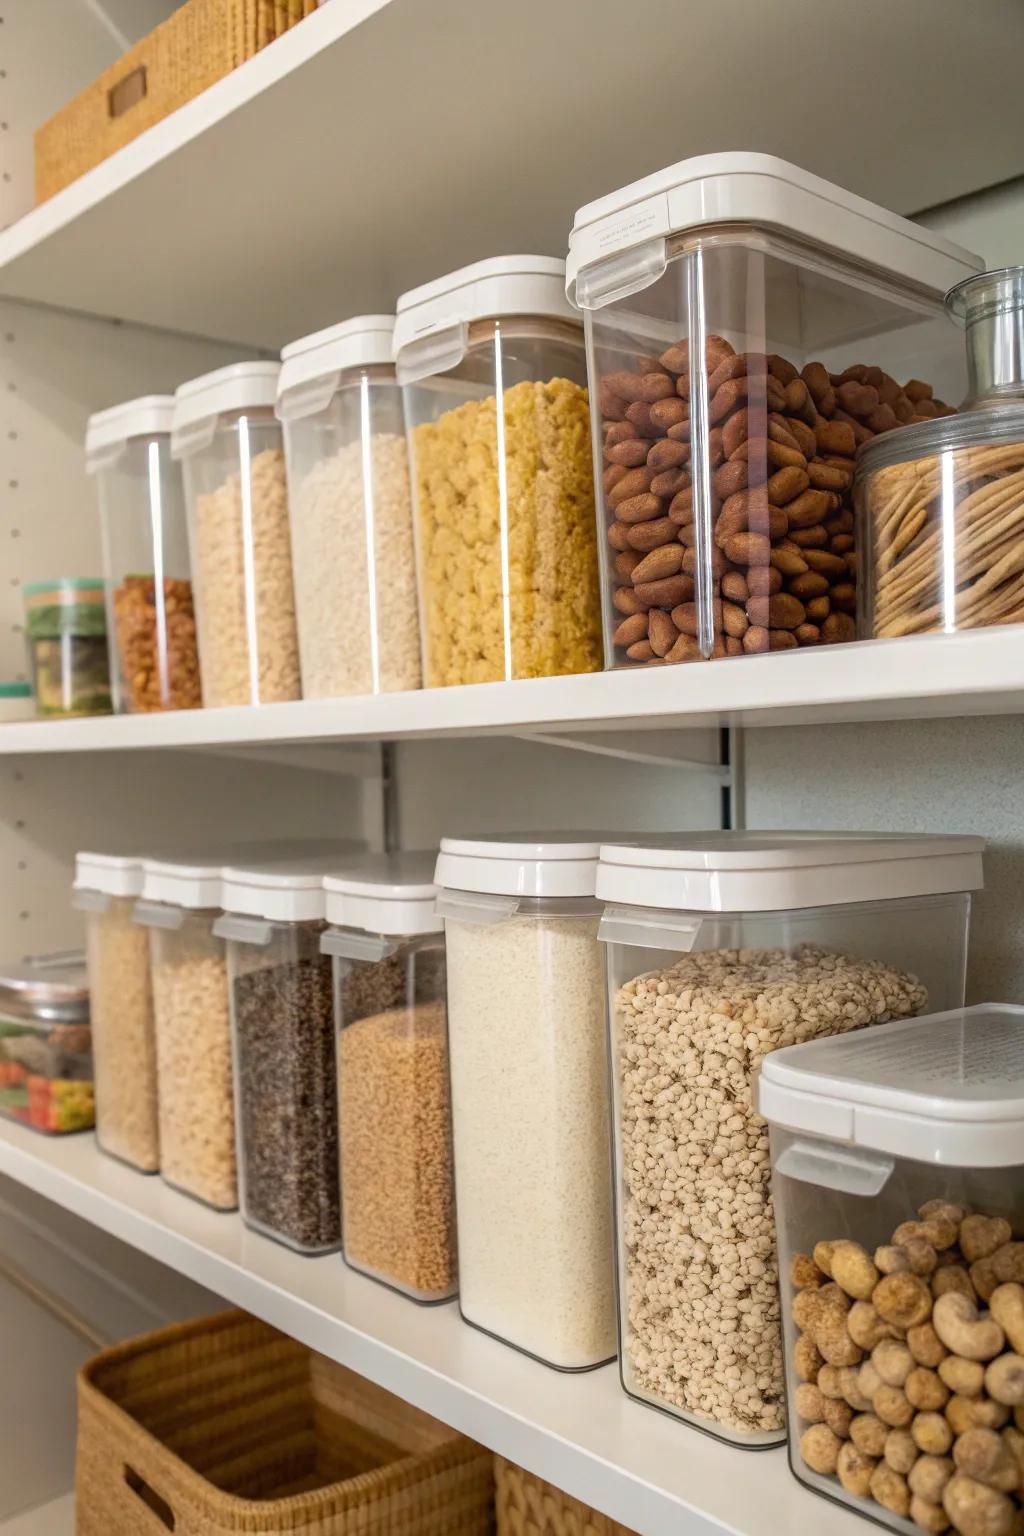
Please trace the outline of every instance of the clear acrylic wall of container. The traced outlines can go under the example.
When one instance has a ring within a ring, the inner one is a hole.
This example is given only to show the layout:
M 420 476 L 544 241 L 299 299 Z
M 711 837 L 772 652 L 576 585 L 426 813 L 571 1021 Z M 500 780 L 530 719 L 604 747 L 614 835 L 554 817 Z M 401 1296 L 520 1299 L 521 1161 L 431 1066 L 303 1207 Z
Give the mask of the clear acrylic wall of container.
M 66 951 L 59 954 L 31 957 L 0 968 L 0 1115 L 51 1136 L 92 1128 L 95 1119 L 89 995 L 83 955 Z
M 202 701 L 181 467 L 169 455 L 173 397 L 151 395 L 91 416 L 86 433 L 86 467 L 97 483 L 106 578 L 107 630 L 110 638 L 114 708 L 119 712 L 141 712 L 198 707 Z
M 394 335 L 398 377 L 403 384 L 413 480 L 425 683 L 434 686 L 592 671 L 601 665 L 601 631 L 585 357 L 581 323 L 564 296 L 564 265 L 548 257 L 508 257 L 476 264 L 400 298 Z
M 762 1058 L 784 1045 L 963 1003 L 971 888 L 981 884 L 980 840 L 747 833 L 603 849 L 596 890 L 605 903 L 600 933 L 607 952 L 611 1041 L 621 1374 L 626 1392 L 729 1441 L 757 1450 L 784 1439 L 783 1376 L 767 1129 L 752 1107 L 753 1083 Z
M 856 633 L 856 548 L 851 492 L 856 448 L 879 433 L 947 411 L 926 381 L 909 378 L 916 356 L 934 354 L 945 287 L 981 266 L 966 252 L 830 185 L 770 157 L 742 154 L 687 161 L 578 211 L 570 246 L 569 287 L 585 315 L 602 529 L 606 666 L 648 665 L 851 641 Z
M 401 396 L 391 359 L 394 316 L 362 316 L 287 346 L 283 352 L 276 410 L 283 423 L 288 471 L 292 553 L 303 697 L 315 698 L 416 689 L 422 681 L 408 453 Z
M 282 427 L 275 414 L 278 364 L 257 362 L 234 365 L 184 384 L 176 391 L 171 452 L 182 461 L 201 668 L 204 707 L 297 700 L 301 692 Z

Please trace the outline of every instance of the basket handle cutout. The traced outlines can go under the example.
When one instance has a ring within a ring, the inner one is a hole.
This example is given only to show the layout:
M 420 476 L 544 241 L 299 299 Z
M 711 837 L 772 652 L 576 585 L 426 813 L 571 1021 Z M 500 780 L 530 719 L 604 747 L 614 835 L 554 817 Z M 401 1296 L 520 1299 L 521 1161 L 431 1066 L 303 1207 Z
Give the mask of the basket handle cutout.
M 146 69 L 144 65 L 140 65 L 108 91 L 108 106 L 109 116 L 113 119 L 119 118 L 145 98 L 148 90 Z
M 130 1466 L 125 1464 L 123 1472 L 125 1482 L 128 1487 L 156 1516 L 167 1530 L 174 1531 L 176 1527 L 176 1521 L 174 1513 L 170 1506 L 141 1475 Z

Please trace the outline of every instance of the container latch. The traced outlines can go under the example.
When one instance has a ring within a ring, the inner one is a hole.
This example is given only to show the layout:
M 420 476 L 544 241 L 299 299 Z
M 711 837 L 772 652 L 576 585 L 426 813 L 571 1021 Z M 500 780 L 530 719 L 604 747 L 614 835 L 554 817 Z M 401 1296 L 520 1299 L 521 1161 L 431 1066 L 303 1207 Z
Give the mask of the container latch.
M 151 901 L 139 901 L 134 905 L 132 916 L 134 922 L 141 926 L 169 931 L 179 930 L 184 923 L 185 911 L 182 907 Z
M 575 302 L 580 309 L 595 310 L 646 289 L 663 275 L 667 266 L 667 245 L 664 237 L 659 237 L 588 265 L 578 272 L 575 283 Z
M 340 958 L 371 963 L 379 962 L 395 954 L 400 946 L 396 940 L 387 936 L 342 929 L 330 928 L 321 935 L 320 948 L 322 954 Z
M 606 906 L 599 925 L 598 937 L 602 942 L 626 944 L 632 946 L 685 953 L 694 949 L 702 924 L 702 917 L 693 914 L 674 913 L 658 909 L 646 909 L 627 906 Z
M 434 375 L 445 373 L 458 366 L 465 355 L 468 343 L 468 326 L 464 320 L 415 338 L 400 348 L 396 358 L 396 375 L 399 385 L 412 385 Z
M 214 921 L 212 933 L 216 937 L 264 947 L 270 944 L 275 924 L 268 920 L 238 914 L 224 913 Z
M 773 1173 L 833 1191 L 864 1197 L 877 1196 L 891 1177 L 895 1165 L 892 1157 L 867 1152 L 830 1141 L 814 1141 L 794 1140 L 773 1162 Z
M 436 913 L 447 919 L 484 926 L 496 924 L 514 915 L 520 907 L 520 897 L 513 895 L 500 895 L 446 890 L 438 893 L 435 905 Z

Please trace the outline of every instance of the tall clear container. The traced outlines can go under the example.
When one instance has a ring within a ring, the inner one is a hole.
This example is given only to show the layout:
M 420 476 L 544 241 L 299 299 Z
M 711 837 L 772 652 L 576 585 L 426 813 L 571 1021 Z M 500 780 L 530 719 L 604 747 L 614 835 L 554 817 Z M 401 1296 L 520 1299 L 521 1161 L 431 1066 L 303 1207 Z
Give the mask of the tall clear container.
M 288 472 L 291 537 L 303 697 L 316 698 L 419 688 L 422 679 L 411 498 L 402 400 L 392 361 L 393 316 L 361 316 L 291 344 L 283 350 L 276 411 L 283 423 Z
M 578 210 L 570 242 L 567 286 L 585 318 L 602 528 L 606 666 L 651 665 L 850 641 L 855 638 L 856 548 L 851 492 L 857 447 L 903 424 L 949 412 L 926 380 L 935 368 L 963 394 L 954 338 L 941 323 L 945 289 L 981 268 L 982 261 L 942 238 L 771 156 L 729 153 L 682 162 Z
M 279 368 L 276 363 L 256 361 L 232 365 L 184 384 L 175 393 L 171 450 L 183 467 L 204 707 L 297 700 L 301 691 L 282 428 L 274 413 Z
M 626 1392 L 729 1441 L 757 1450 L 784 1439 L 783 1369 L 767 1127 L 753 1107 L 754 1079 L 766 1055 L 784 1046 L 963 1003 L 971 890 L 981 886 L 981 839 L 959 837 L 753 832 L 711 834 L 602 848 L 596 893 L 605 903 L 600 932 L 607 950 L 612 1065 L 621 1373 Z
M 107 629 L 113 652 L 112 678 L 115 710 L 126 713 L 198 707 L 202 701 L 181 467 L 170 458 L 170 436 L 174 397 L 149 395 L 90 416 L 86 434 L 86 469 L 97 481 L 106 578 Z
M 549 258 L 516 256 L 483 261 L 404 295 L 398 302 L 394 339 L 398 377 L 404 388 L 414 494 L 425 683 L 435 686 L 594 671 L 601 666 L 601 628 L 583 327 L 564 295 L 564 264 Z
M 84 852 L 77 856 L 72 902 L 86 914 L 86 947 L 92 1022 L 97 1143 L 102 1150 L 145 1173 L 158 1172 L 160 1160 L 156 1047 L 147 933 L 133 922 L 133 907 L 142 890 L 143 858 Z
M 440 1302 L 454 1296 L 457 1284 L 443 922 L 434 909 L 433 852 L 367 856 L 325 880 L 327 930 L 321 939 L 322 952 L 332 958 L 338 1046 L 342 1252 L 350 1266 L 424 1303 Z
M 766 1060 L 759 1080 L 759 1109 L 770 1125 L 773 1188 L 778 1232 L 791 1469 L 805 1486 L 895 1531 L 1016 1531 L 1022 1519 L 1020 1371 L 1024 1340 L 1024 1245 L 1024 1008 L 984 1004 L 876 1029 L 870 1041 L 838 1039 L 793 1046 Z
M 598 842 L 592 838 L 545 834 L 532 837 L 442 840 L 436 875 L 447 946 L 450 1049 L 461 1312 L 466 1321 L 560 1370 L 585 1370 L 606 1362 L 616 1353 L 604 972 L 594 888 Z

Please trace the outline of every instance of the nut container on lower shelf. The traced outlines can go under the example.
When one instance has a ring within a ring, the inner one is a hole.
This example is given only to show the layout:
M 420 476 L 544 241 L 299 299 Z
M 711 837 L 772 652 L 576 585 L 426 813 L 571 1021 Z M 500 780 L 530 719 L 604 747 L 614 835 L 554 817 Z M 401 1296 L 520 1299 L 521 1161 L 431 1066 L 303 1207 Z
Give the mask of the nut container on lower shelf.
M 881 1027 L 863 1040 L 848 1037 L 799 1045 L 767 1058 L 759 1082 L 759 1107 L 771 1126 L 772 1181 L 779 1238 L 791 1467 L 805 1485 L 897 1531 L 1016 1532 L 1024 1516 L 1024 1008 L 981 1005 Z
M 38 716 L 46 717 L 76 717 L 111 713 L 112 705 L 104 583 L 100 578 L 60 578 L 49 581 L 28 583 L 23 586 L 25 635 Z
M 783 1368 L 767 1127 L 753 1107 L 754 1078 L 765 1057 L 780 1047 L 963 1003 L 970 895 L 982 883 L 981 839 L 833 833 L 744 832 L 687 835 L 602 848 L 596 893 L 605 903 L 600 935 L 607 945 L 612 1056 L 622 1379 L 628 1393 L 735 1443 L 757 1449 L 784 1439 Z
M 29 958 L 0 968 L 0 1115 L 47 1134 L 60 1134 L 90 1128 L 94 1123 L 94 1092 L 88 986 L 83 954 L 66 953 Z
M 328 928 L 320 942 L 324 954 L 332 956 L 338 1047 L 342 1245 L 346 1263 L 424 1303 L 442 1301 L 454 1296 L 457 1284 L 443 922 L 434 909 L 433 852 L 408 852 L 394 855 L 369 855 L 324 879 Z

